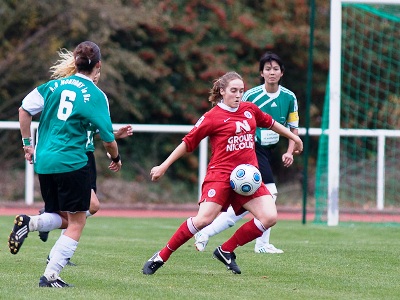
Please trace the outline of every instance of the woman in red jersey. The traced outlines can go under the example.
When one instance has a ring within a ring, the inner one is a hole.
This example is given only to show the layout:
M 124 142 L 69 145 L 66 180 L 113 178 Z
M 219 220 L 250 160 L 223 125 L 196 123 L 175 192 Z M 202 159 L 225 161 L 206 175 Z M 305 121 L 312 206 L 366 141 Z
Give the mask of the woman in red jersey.
M 210 93 L 209 100 L 213 104 L 213 108 L 201 117 L 190 132 L 183 138 L 182 142 L 161 165 L 152 168 L 150 173 L 152 181 L 156 181 L 162 177 L 170 165 L 186 153 L 191 152 L 197 147 L 203 138 L 209 137 L 211 146 L 211 156 L 206 175 L 202 187 L 202 193 L 199 203 L 199 209 L 196 216 L 188 218 L 177 230 L 164 248 L 154 254 L 145 264 L 142 269 L 143 274 L 152 275 L 169 259 L 170 255 L 200 230 L 212 222 L 221 211 L 225 211 L 231 204 L 236 214 L 240 214 L 247 210 L 251 212 L 255 218 L 242 225 L 233 235 L 233 236 L 215 250 L 213 255 L 235 274 L 240 274 L 241 272 L 235 261 L 236 257 L 234 250 L 262 235 L 262 233 L 275 224 L 277 220 L 277 212 L 275 204 L 269 192 L 264 184 L 251 196 L 245 196 L 235 193 L 230 186 L 230 174 L 235 167 L 240 164 L 251 164 L 258 167 L 254 141 L 254 135 L 257 127 L 268 128 L 295 142 L 295 153 L 302 153 L 303 146 L 300 138 L 282 125 L 274 121 L 271 116 L 263 112 L 253 103 L 241 101 L 244 91 L 244 82 L 240 75 L 235 72 L 228 72 L 215 81 Z

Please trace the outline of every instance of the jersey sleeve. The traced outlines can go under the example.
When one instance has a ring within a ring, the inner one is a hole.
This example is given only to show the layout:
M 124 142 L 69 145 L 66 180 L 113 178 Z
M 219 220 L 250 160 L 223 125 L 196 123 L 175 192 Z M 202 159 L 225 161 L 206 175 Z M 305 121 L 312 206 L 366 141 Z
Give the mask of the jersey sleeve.
M 93 107 L 93 112 L 90 118 L 90 121 L 97 130 L 98 130 L 101 140 L 105 142 L 111 142 L 115 140 L 112 125 L 111 118 L 109 113 L 108 100 L 105 94 L 103 93 L 95 103 Z
M 243 102 L 249 101 L 248 100 L 250 94 L 250 90 L 248 90 L 243 94 L 242 99 Z
M 43 110 L 44 104 L 44 99 L 42 95 L 39 92 L 37 88 L 36 88 L 32 91 L 23 99 L 21 107 L 26 111 L 32 116 L 37 114 Z
M 293 98 L 290 105 L 290 109 L 287 120 L 287 123 L 290 128 L 297 128 L 299 127 L 299 123 L 298 106 L 297 99 L 295 95 L 293 95 Z
M 182 140 L 186 143 L 188 152 L 192 152 L 196 149 L 199 144 L 205 137 L 209 136 L 211 131 L 213 127 L 212 123 L 212 119 L 208 113 L 207 113 L 201 117 L 196 123 L 192 129 Z
M 275 122 L 271 115 L 268 114 L 263 112 L 257 105 L 253 104 L 254 114 L 255 114 L 257 127 L 265 128 L 270 129 L 273 125 Z

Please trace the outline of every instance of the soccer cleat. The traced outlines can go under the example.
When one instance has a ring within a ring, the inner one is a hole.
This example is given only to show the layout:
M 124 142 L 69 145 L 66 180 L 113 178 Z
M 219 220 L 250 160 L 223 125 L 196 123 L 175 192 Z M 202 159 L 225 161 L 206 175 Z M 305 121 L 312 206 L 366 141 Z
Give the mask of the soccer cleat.
M 49 232 L 47 231 L 48 232 L 44 231 L 39 231 L 39 238 L 44 242 L 46 242 L 48 240 Z
M 48 239 L 49 232 L 47 231 L 39 231 L 39 238 L 44 242 L 46 242 Z M 39 210 L 39 215 L 43 214 L 45 211 L 45 209 L 43 208 Z
M 27 236 L 28 238 L 30 217 L 26 215 L 17 215 L 15 218 L 14 222 L 14 226 L 12 231 L 9 236 L 8 242 L 8 246 L 11 253 L 12 254 L 17 254 L 21 247 L 26 237 L 27 239 Z
M 56 279 L 52 281 L 48 280 L 45 276 L 42 276 L 39 281 L 39 287 L 47 287 L 58 288 L 73 287 L 73 285 L 69 284 L 64 281 L 59 277 Z
M 241 270 L 235 262 L 236 256 L 234 252 L 226 252 L 221 249 L 221 245 L 215 249 L 215 250 L 212 257 L 217 259 L 226 265 L 227 269 L 232 271 L 232 273 L 237 274 L 241 274 Z
M 78 266 L 76 264 L 70 261 L 70 259 L 68 259 L 67 266 Z
M 205 249 L 208 243 L 209 237 L 208 235 L 200 232 L 199 232 L 194 235 L 195 240 L 195 246 L 198 251 L 203 252 Z
M 284 251 L 275 247 L 275 246 L 271 244 L 267 244 L 267 245 L 259 247 L 255 247 L 255 253 L 263 253 L 276 254 L 280 254 L 284 253 Z
M 150 275 L 154 274 L 158 269 L 164 265 L 164 263 L 162 259 L 159 255 L 160 251 L 158 251 L 145 263 L 142 269 L 143 274 Z

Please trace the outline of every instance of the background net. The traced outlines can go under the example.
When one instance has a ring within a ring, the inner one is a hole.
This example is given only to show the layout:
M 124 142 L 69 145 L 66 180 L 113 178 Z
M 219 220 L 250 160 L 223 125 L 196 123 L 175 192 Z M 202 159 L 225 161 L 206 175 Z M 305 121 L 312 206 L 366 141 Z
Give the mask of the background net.
M 341 78 L 341 114 L 340 127 L 347 129 L 375 129 L 400 130 L 400 5 L 371 5 L 347 4 L 342 6 L 342 55 Z M 400 137 L 386 137 L 384 166 L 385 165 L 384 210 L 377 210 L 377 161 L 378 141 L 376 137 L 361 136 L 357 137 L 341 136 L 340 144 L 339 220 L 343 221 L 347 220 L 356 221 L 359 216 L 363 214 L 380 221 L 391 221 L 390 216 L 400 212 L 400 164 L 399 157 Z M 326 222 L 327 201 L 328 147 L 328 136 L 322 135 L 320 139 L 316 177 L 316 185 L 315 222 Z M 327 129 L 329 124 L 329 82 L 324 105 L 322 129 Z

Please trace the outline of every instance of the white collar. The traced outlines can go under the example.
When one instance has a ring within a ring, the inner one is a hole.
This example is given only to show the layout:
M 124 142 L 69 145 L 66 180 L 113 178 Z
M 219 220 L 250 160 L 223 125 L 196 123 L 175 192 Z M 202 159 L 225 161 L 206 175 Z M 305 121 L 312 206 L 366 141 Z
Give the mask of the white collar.
M 266 91 L 265 86 L 266 85 L 263 85 L 263 89 L 266 94 L 271 98 L 277 98 L 279 96 L 281 89 L 281 85 L 278 86 L 278 90 L 276 92 L 270 93 Z
M 230 107 L 225 104 L 226 103 L 220 102 L 217 104 L 221 109 L 231 112 L 236 112 L 239 108 L 240 107 L 234 108 Z
M 89 80 L 93 82 L 93 80 L 87 76 L 81 73 L 76 73 L 75 75 L 82 78 Z

